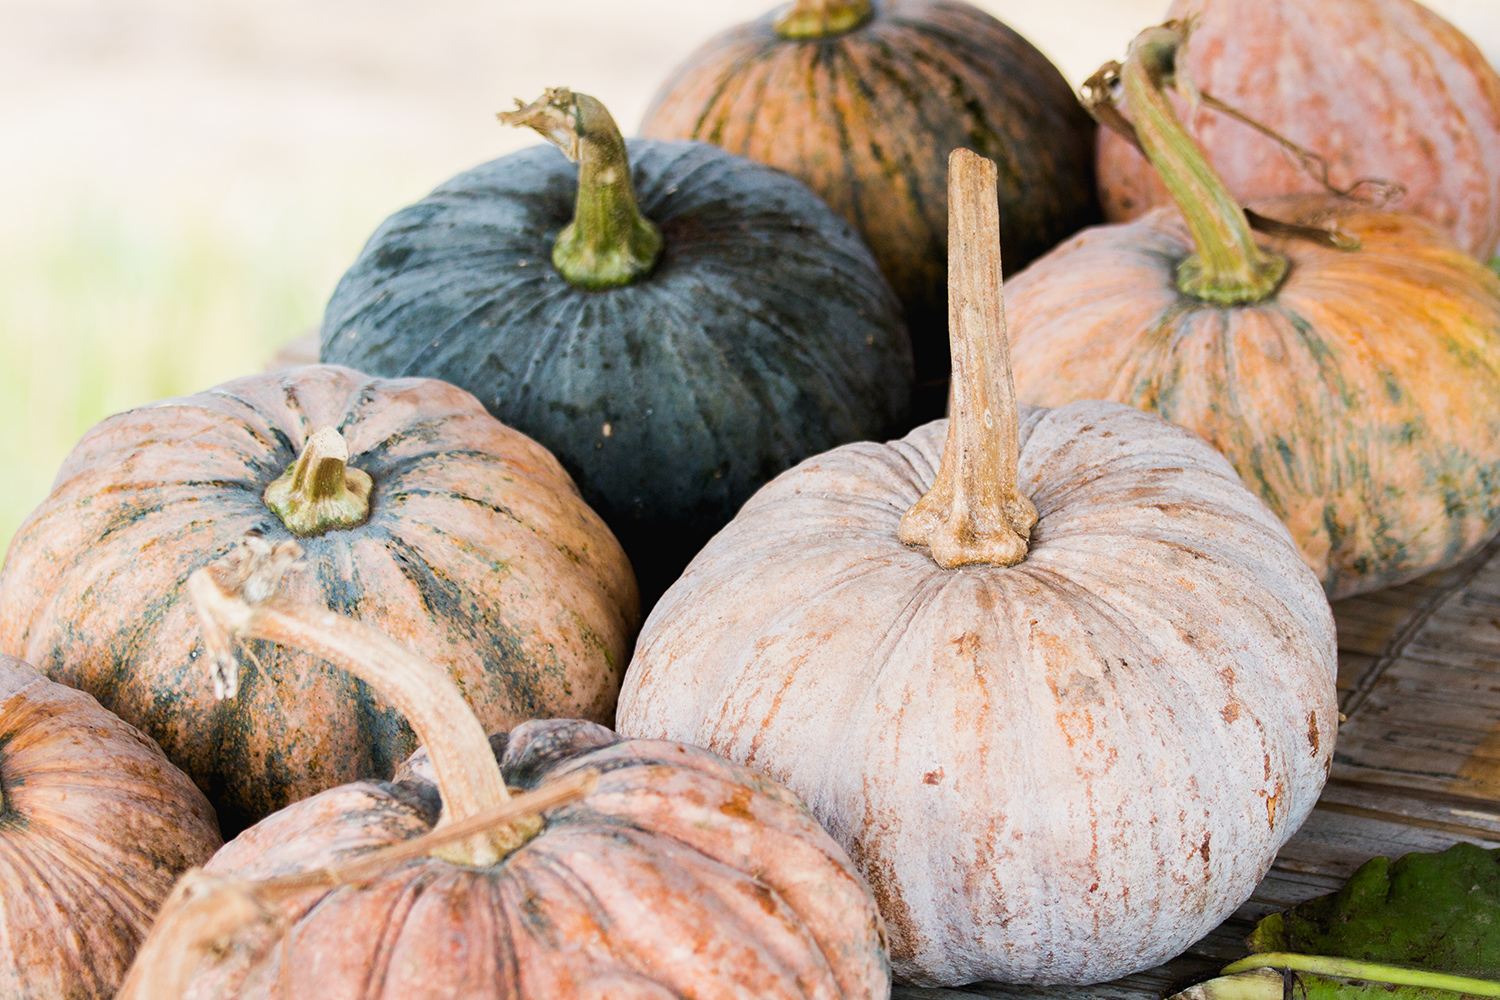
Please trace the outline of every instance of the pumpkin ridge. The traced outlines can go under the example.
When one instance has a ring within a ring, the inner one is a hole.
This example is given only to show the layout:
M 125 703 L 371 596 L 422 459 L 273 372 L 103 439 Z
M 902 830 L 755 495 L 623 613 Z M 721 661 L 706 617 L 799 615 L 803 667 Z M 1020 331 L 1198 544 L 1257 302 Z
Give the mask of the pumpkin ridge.
M 777 51 L 774 39 L 740 56 L 721 72 L 692 130 L 692 135 L 702 135 L 704 127 L 714 115 L 726 90 L 738 75 L 757 66 L 768 68 L 776 57 Z M 719 113 L 714 128 L 704 140 L 721 146 L 722 129 L 727 120 L 727 115 Z M 674 77 L 653 101 L 653 106 L 648 108 L 644 119 L 649 120 L 656 111 L 655 105 L 678 78 Z M 752 109 L 763 107 L 766 77 L 762 77 L 762 86 L 751 104 Z M 754 132 L 755 121 L 753 117 L 746 122 L 747 131 Z
M 503 670 L 507 688 L 515 705 L 533 716 L 544 710 L 548 700 L 534 680 L 513 669 L 512 665 L 527 661 L 521 637 L 502 621 L 485 618 L 483 630 L 475 617 L 473 603 L 461 587 L 449 580 L 433 567 L 414 545 L 393 532 L 387 531 L 384 540 L 395 556 L 396 565 L 418 593 L 432 615 L 460 624 L 456 630 L 480 639 L 489 655 L 480 654 L 488 667 Z
M 0 843 L 0 864 L 9 868 L 15 879 L 6 881 L 9 886 L 19 883 L 27 888 L 28 915 L 14 920 L 15 925 L 47 928 L 46 913 L 68 912 L 65 888 L 72 888 L 75 895 L 88 898 L 89 892 L 78 893 L 79 885 L 65 868 L 54 881 L 7 843 Z M 66 933 L 61 934 L 49 928 L 42 932 L 60 947 L 65 956 L 64 967 L 72 976 L 84 979 L 85 996 L 106 996 L 109 985 L 102 981 L 105 966 L 118 963 L 100 961 L 94 956 L 91 935 Z M 40 993 L 43 985 L 26 976 L 19 976 L 24 988 L 21 995 Z M 17 954 L 23 951 L 8 940 L 10 954 Z M 54 968 L 44 984 L 50 985 L 54 975 L 61 970 Z M 0 931 L 9 937 L 9 926 Z M 7 919 L 6 924 L 11 925 L 13 920 Z
M 143 883 L 129 884 L 112 875 L 107 867 L 95 859 L 100 844 L 70 835 L 47 823 L 45 831 L 37 831 L 32 825 L 34 840 L 27 843 L 49 862 L 45 866 L 35 865 L 21 852 L 5 848 L 13 862 L 23 861 L 33 884 L 47 891 L 59 911 L 66 909 L 63 904 L 69 899 L 89 899 L 114 922 L 139 925 L 153 916 L 154 907 L 143 891 L 146 887 Z M 79 963 L 92 968 L 96 960 Z M 157 896 L 168 887 L 159 886 Z

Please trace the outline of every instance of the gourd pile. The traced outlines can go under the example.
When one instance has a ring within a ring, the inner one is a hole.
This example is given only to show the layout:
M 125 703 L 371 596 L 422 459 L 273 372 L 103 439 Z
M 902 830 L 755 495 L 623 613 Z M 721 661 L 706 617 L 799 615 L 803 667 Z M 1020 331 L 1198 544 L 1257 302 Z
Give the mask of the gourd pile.
M 897 981 L 1094 984 L 1178 955 L 1245 901 L 1319 797 L 1337 738 L 1333 598 L 1389 586 L 1458 562 L 1500 530 L 1500 279 L 1484 265 L 1500 240 L 1500 79 L 1464 37 L 1411 0 L 1182 0 L 1075 95 L 1045 58 L 1011 30 L 959 0 L 800 0 L 707 43 L 674 73 L 629 141 L 599 99 L 559 88 L 499 116 L 550 141 L 461 174 L 383 224 L 333 293 L 321 332 L 321 364 L 245 378 L 105 419 L 77 445 L 0 568 L 1 995 L 52 998 L 322 997 L 883 998 Z

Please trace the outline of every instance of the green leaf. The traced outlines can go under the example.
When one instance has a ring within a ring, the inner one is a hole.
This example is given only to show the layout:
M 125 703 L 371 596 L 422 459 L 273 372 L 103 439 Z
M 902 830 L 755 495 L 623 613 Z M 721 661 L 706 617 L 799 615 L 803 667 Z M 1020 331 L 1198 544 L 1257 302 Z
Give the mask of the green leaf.
M 1296 952 L 1399 964 L 1489 979 L 1500 978 L 1500 850 L 1488 850 L 1462 842 L 1438 854 L 1410 853 L 1395 861 L 1379 856 L 1360 867 L 1339 892 L 1318 898 L 1263 919 L 1249 938 L 1250 949 L 1256 952 Z
M 1281 969 L 1261 968 L 1227 975 L 1196 985 L 1174 996 L 1169 1000 L 1285 1000 L 1290 985 L 1290 995 L 1296 1000 L 1471 1000 L 1480 995 L 1451 989 L 1405 984 L 1394 984 L 1375 979 L 1350 979 L 1303 972 L 1289 975 Z

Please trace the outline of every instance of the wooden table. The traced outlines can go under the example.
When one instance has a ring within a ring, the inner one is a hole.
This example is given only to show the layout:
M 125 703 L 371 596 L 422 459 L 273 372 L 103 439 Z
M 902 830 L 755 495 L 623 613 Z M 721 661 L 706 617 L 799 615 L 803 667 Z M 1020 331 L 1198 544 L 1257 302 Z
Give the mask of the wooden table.
M 1460 840 L 1500 848 L 1500 544 L 1498 540 L 1461 565 L 1392 589 L 1335 603 L 1340 647 L 1338 684 L 1345 721 L 1340 727 L 1331 778 L 1311 817 L 1280 853 L 1273 868 L 1252 897 L 1231 918 L 1173 962 L 1111 983 L 1092 987 L 1023 988 L 984 983 L 953 989 L 895 988 L 892 1000 L 969 1000 L 973 998 L 1032 998 L 1036 1000 L 1138 1000 L 1162 997 L 1205 977 L 1247 952 L 1243 942 L 1256 920 L 1269 912 L 1332 891 L 1370 856 L 1441 850 Z

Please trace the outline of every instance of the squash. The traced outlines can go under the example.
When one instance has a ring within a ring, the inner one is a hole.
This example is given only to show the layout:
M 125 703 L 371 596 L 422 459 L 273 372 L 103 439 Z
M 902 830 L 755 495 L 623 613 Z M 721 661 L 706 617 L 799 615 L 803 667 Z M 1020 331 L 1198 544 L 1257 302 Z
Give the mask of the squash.
M 1254 205 L 1262 216 L 1293 223 L 1334 224 L 1333 241 L 1363 249 L 1340 249 L 1301 239 L 1255 237 L 1240 208 L 1177 120 L 1161 86 L 1183 37 L 1177 26 L 1149 29 L 1134 42 L 1122 76 L 1139 137 L 1174 191 L 1182 214 L 1163 208 L 1131 224 L 1087 230 L 1012 279 L 1007 291 L 1019 396 L 1048 407 L 1083 398 L 1110 399 L 1149 409 L 1202 435 L 1232 461 L 1246 482 L 1282 517 L 1332 599 L 1381 588 L 1457 562 L 1500 527 L 1500 280 L 1421 219 L 1322 196 L 1303 195 Z
M 678 67 L 657 93 L 641 127 L 642 135 L 660 139 L 699 139 L 789 172 L 803 180 L 865 237 L 904 305 L 915 351 L 922 420 L 941 415 L 949 372 L 945 274 L 947 157 L 954 148 L 966 147 L 999 162 L 1002 234 L 1012 266 L 1019 268 L 1100 215 L 1093 188 L 1093 126 L 1060 72 L 1025 39 L 984 11 L 957 0 L 798 0 L 709 40 Z
M 426 745 L 391 782 L 361 782 L 325 792 L 271 816 L 229 844 L 178 889 L 144 947 L 119 1000 L 291 998 L 483 997 L 636 1000 L 758 998 L 762 1000 L 881 1000 L 889 994 L 889 971 L 878 910 L 846 856 L 791 794 L 760 776 L 681 743 L 624 740 L 600 725 L 578 720 L 533 721 L 488 738 L 445 673 L 370 627 L 276 595 L 277 579 L 297 553 L 296 543 L 250 538 L 239 553 L 190 580 L 221 691 L 233 690 L 235 641 L 287 642 L 358 674 L 406 714 Z
M 1283 844 L 1312 809 L 1330 764 L 1337 717 L 1334 620 L 1322 592 L 1283 527 L 1216 452 L 1191 433 L 1138 410 L 1103 401 L 1016 410 L 1006 358 L 992 167 L 963 149 L 953 155 L 950 310 L 955 354 L 953 418 L 921 426 L 899 442 L 852 444 L 806 461 L 762 489 L 700 555 L 647 619 L 622 690 L 616 726 L 624 735 L 687 741 L 764 772 L 801 796 L 869 879 L 889 928 L 895 975 L 925 986 L 982 980 L 1089 984 L 1147 968 L 1185 949 L 1246 900 Z
M 640 612 L 629 566 L 607 528 L 584 504 L 564 471 L 541 446 L 492 419 L 472 396 L 435 380 L 380 380 L 329 365 L 241 378 L 200 394 L 146 406 L 106 419 L 88 433 L 67 459 L 52 493 L 17 531 L 0 577 L 0 651 L 24 657 L 54 679 L 90 692 L 110 709 L 151 735 L 208 795 L 229 833 L 294 800 L 359 777 L 387 777 L 416 745 L 400 716 L 359 682 L 328 674 L 315 658 L 271 649 L 258 652 L 241 697 L 234 704 L 216 704 L 194 681 L 199 635 L 181 588 L 189 572 L 232 549 L 252 527 L 273 540 L 303 537 L 308 568 L 292 585 L 302 599 L 368 620 L 420 647 L 459 680 L 471 705 L 490 726 L 510 726 L 529 718 L 561 714 L 608 721 Z
M 1343 189 L 1368 176 L 1404 185 L 1407 195 L 1394 206 L 1432 222 L 1478 259 L 1486 260 L 1500 244 L 1500 76 L 1464 33 L 1415 0 L 1173 0 L 1168 18 L 1193 18 L 1191 43 L 1184 48 L 1181 68 L 1198 88 L 1325 159 L 1331 184 Z M 1323 185 L 1272 139 L 1202 103 L 1185 120 L 1234 196 L 1245 202 L 1294 193 L 1323 193 Z M 1106 131 L 1099 136 L 1099 189 L 1107 219 L 1126 222 L 1172 201 L 1167 189 L 1149 162 L 1123 139 Z M 1189 99 L 1177 101 L 1178 113 L 1189 111 Z
M 904 427 L 911 388 L 910 346 L 895 299 L 860 239 L 796 180 L 706 145 L 622 140 L 605 107 L 592 97 L 556 90 L 504 118 L 510 124 L 535 128 L 580 164 L 575 168 L 552 147 L 523 150 L 459 176 L 383 223 L 331 297 L 322 332 L 322 358 L 378 375 L 439 377 L 473 392 L 500 419 L 537 439 L 556 454 L 630 555 L 647 608 L 703 544 L 759 485 L 804 457 L 843 442 Z
M 100 707 L 91 696 L 45 679 L 30 665 L 0 654 L 0 902 L 0 995 L 35 1000 L 107 1000 L 114 996 L 137 947 L 177 877 L 191 866 L 203 863 L 221 844 L 213 809 L 190 780 L 167 760 L 153 741 Z

